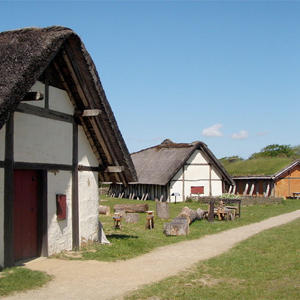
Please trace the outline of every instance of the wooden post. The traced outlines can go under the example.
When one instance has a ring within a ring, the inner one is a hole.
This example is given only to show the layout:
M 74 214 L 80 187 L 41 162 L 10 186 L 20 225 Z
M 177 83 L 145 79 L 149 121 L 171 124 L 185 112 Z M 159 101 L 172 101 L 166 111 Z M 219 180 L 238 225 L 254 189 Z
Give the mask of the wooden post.
M 213 222 L 214 220 L 214 201 L 211 200 L 209 204 L 209 211 L 208 222 Z

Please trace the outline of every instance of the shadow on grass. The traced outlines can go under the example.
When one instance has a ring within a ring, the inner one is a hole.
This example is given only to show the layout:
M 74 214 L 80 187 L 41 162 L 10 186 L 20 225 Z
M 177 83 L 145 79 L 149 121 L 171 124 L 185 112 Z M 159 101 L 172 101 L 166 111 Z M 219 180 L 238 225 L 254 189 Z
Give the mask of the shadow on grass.
M 110 234 L 112 235 L 107 235 L 105 236 L 109 239 L 121 239 L 123 240 L 131 238 L 136 239 L 140 238 L 137 236 L 128 235 L 120 234 Z

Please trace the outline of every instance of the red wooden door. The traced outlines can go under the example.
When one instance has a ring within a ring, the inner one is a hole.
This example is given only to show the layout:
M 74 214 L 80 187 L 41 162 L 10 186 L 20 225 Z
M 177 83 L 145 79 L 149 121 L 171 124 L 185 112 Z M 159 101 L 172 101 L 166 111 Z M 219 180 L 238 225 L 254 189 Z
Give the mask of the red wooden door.
M 37 246 L 38 242 L 37 235 L 37 225 L 38 203 L 38 172 L 35 170 L 15 170 L 14 175 L 14 241 L 15 261 L 37 256 Z

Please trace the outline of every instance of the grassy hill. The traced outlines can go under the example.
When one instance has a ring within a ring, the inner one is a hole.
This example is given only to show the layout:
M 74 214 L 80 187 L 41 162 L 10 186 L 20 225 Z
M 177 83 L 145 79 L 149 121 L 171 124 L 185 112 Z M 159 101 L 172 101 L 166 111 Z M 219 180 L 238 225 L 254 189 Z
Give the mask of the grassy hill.
M 243 160 L 239 160 L 232 162 L 223 162 L 222 164 L 227 171 L 231 176 L 240 176 L 253 175 L 257 176 L 268 175 L 272 175 L 279 171 L 283 168 L 287 166 L 295 160 L 293 158 L 275 157 L 273 158 L 262 158 Z

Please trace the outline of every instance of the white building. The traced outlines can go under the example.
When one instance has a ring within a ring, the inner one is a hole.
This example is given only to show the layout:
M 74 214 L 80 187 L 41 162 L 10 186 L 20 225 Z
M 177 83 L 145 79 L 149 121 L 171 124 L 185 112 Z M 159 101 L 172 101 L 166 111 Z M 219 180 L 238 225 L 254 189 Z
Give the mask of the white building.
M 227 187 L 235 184 L 229 175 L 205 143 L 201 142 L 188 143 L 174 143 L 167 139 L 159 145 L 130 154 L 138 176 L 138 182 L 130 183 L 126 189 L 123 185 L 112 184 L 112 193 L 118 195 L 124 193 L 126 197 L 130 196 L 135 198 L 152 200 L 156 198 L 163 201 L 175 202 L 176 201 L 180 202 L 191 196 L 198 196 L 202 197 L 207 196 L 218 196 L 225 192 Z
M 47 256 L 63 250 L 70 250 L 98 240 L 98 181 L 121 181 L 125 186 L 130 181 L 136 180 L 136 175 L 131 159 L 104 92 L 94 64 L 79 37 L 71 29 L 60 27 L 28 28 L 0 33 L 0 224 L 0 267 L 9 267 L 14 265 L 16 261 L 39 256 Z

